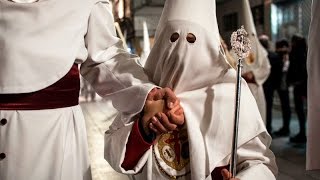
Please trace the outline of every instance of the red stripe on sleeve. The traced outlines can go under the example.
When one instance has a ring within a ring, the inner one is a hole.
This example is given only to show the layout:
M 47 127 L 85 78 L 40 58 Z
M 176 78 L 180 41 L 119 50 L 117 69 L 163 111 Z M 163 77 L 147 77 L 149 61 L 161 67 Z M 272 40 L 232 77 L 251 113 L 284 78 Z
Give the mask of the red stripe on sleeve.
M 136 120 L 134 124 L 126 145 L 126 151 L 124 160 L 120 167 L 124 168 L 126 170 L 131 170 L 136 166 L 138 162 L 147 150 L 151 148 L 149 147 L 153 144 L 151 143 L 149 143 L 144 140 L 139 130 L 139 120 Z

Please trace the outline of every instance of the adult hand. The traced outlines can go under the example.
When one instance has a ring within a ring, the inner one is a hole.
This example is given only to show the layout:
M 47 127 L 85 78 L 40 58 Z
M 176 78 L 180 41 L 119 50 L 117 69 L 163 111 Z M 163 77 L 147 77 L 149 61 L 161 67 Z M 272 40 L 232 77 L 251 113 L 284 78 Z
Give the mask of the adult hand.
M 231 178 L 232 174 L 226 169 L 222 169 L 221 171 L 221 175 L 222 175 L 224 180 L 239 180 L 241 179 L 235 178 Z
M 166 104 L 166 108 L 171 109 L 177 105 L 178 104 L 179 104 L 178 98 L 176 97 L 173 91 L 169 88 L 153 88 L 149 93 L 147 97 L 147 100 L 155 100 L 153 101 L 160 100 L 165 100 Z

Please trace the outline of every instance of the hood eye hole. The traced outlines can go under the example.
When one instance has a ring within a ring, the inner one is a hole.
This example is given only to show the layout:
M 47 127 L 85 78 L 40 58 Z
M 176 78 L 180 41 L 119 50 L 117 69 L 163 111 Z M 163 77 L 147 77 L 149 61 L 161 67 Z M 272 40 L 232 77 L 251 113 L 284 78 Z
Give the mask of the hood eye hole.
M 196 40 L 196 36 L 194 34 L 190 33 L 188 33 L 186 39 L 189 43 L 194 43 Z
M 170 40 L 172 42 L 176 42 L 174 41 L 178 40 L 180 35 L 176 32 L 171 35 Z

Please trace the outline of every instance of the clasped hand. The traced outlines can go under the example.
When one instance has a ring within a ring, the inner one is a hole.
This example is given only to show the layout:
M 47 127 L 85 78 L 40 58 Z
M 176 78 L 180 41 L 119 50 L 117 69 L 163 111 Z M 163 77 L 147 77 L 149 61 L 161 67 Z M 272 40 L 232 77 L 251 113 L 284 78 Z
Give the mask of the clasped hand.
M 167 133 L 167 132 L 175 130 L 183 125 L 185 122 L 184 110 L 180 104 L 180 100 L 176 97 L 173 91 L 169 88 L 165 88 L 159 89 L 160 88 L 155 88 L 151 90 L 147 97 L 143 113 L 143 115 L 140 119 L 144 130 L 147 135 L 151 133 L 151 131 L 159 135 L 163 133 Z M 221 172 L 224 180 L 240 180 L 237 178 L 231 178 L 231 173 L 227 169 L 223 169 Z
M 175 95 L 173 91 L 169 88 L 164 88 L 160 89 L 155 87 L 148 95 L 146 101 L 144 109 L 143 115 L 140 119 L 144 130 L 147 135 L 151 133 L 151 131 L 158 135 L 164 133 L 175 130 L 180 126 L 184 124 L 185 120 L 183 108 L 181 107 L 179 99 Z

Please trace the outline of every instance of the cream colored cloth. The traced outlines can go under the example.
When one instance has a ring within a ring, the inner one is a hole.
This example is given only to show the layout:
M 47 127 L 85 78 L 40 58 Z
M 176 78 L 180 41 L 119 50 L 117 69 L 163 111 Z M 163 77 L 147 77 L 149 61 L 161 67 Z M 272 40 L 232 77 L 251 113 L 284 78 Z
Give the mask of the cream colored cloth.
M 211 179 L 210 173 L 216 166 L 223 166 L 228 164 L 232 141 L 232 132 L 234 115 L 236 71 L 226 62 L 220 50 L 220 39 L 216 20 L 215 1 L 209 0 L 167 0 L 157 29 L 155 43 L 145 65 L 145 71 L 156 85 L 172 88 L 180 100 L 184 110 L 186 121 L 189 144 L 190 164 L 191 173 L 178 179 L 191 179 L 196 180 Z M 269 149 L 271 138 L 267 133 L 254 98 L 251 93 L 246 83 L 242 80 L 242 88 L 240 118 L 238 162 L 238 177 L 247 180 L 270 180 L 274 179 L 277 171 L 274 154 Z M 126 149 L 126 144 L 132 127 L 133 121 L 123 121 L 119 115 L 105 135 L 105 157 L 113 168 L 119 172 L 129 174 L 132 179 L 145 179 L 149 180 L 168 179 L 159 169 L 152 151 L 148 150 L 132 170 L 126 171 L 121 167 Z M 196 38 L 194 43 L 187 42 L 187 36 L 191 32 Z M 173 33 L 178 33 L 179 37 L 174 43 L 170 40 Z M 211 19 L 209 24 L 207 19 Z
M 0 81 L 0 94 L 8 94 L 33 92 L 44 88 L 56 82 L 68 72 L 74 63 L 81 64 L 81 74 L 88 81 L 101 96 L 113 100 L 113 105 L 123 114 L 122 119 L 130 118 L 130 115 L 141 111 L 147 94 L 154 86 L 148 83 L 148 79 L 138 61 L 139 57 L 127 53 L 123 48 L 121 40 L 116 36 L 110 4 L 108 0 L 67 0 L 48 0 L 32 4 L 13 3 L 5 0 L 0 0 Z M 30 111 L 0 110 L 0 119 L 6 118 L 9 122 L 0 128 L 0 153 L 6 153 L 6 158 L 0 161 L 0 180 L 90 180 L 91 178 L 85 127 L 83 116 L 79 106 L 72 107 L 47 110 Z
M 308 75 L 308 117 L 307 128 L 308 126 L 307 133 L 308 131 L 307 138 L 307 164 L 306 166 L 307 170 L 320 169 L 320 142 L 319 144 L 320 130 L 320 96 L 319 92 L 320 88 L 320 83 L 319 79 L 320 75 L 320 40 L 319 42 L 320 34 L 319 36 L 320 28 L 320 17 L 319 13 L 320 9 L 320 1 L 314 0 L 312 4 L 312 16 L 310 28 L 309 32 L 308 57 L 307 65 Z

